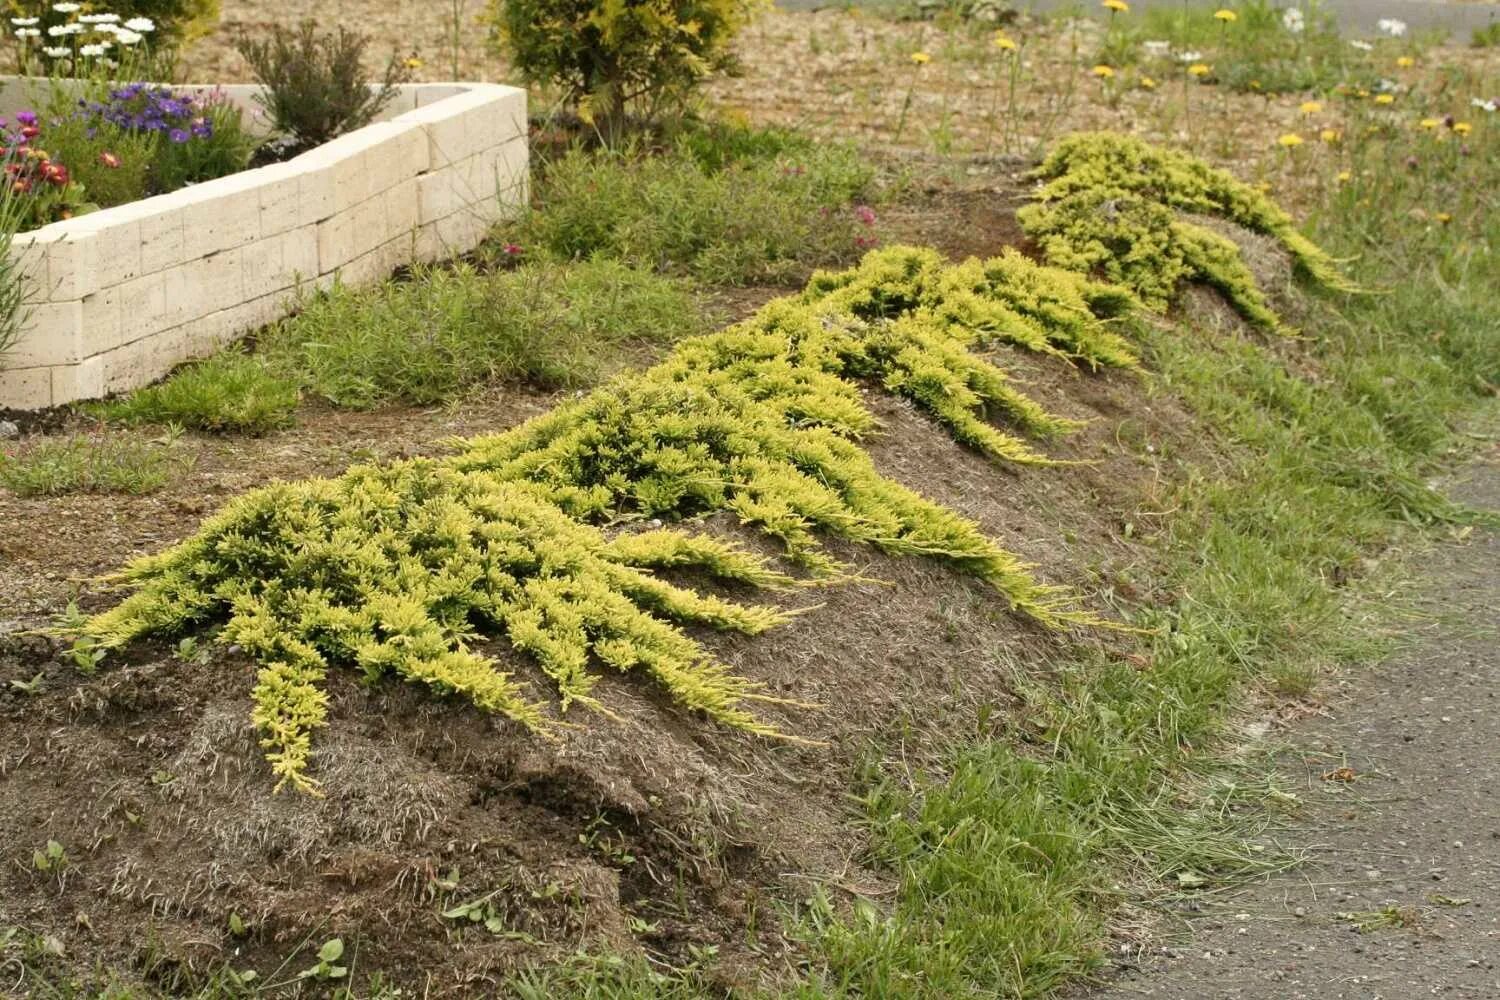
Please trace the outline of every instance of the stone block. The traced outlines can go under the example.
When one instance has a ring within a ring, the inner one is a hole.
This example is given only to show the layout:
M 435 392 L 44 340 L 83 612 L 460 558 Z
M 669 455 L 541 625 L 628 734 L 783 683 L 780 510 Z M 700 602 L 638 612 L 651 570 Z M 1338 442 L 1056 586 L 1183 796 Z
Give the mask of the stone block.
M 51 369 L 47 367 L 7 368 L 0 371 L 0 405 L 9 408 L 28 410 L 45 408 L 52 405 Z
M 5 368 L 26 368 L 76 363 L 89 354 L 83 334 L 83 315 L 80 301 L 35 303 L 28 310 L 17 341 L 4 356 Z M 0 406 L 14 406 L 0 398 Z

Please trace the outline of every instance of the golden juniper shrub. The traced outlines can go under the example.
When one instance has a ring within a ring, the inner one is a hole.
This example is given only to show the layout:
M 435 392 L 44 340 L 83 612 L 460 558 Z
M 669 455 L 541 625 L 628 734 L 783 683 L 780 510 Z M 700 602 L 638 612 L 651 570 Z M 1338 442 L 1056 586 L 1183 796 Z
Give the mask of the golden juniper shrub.
M 1018 213 L 1024 231 L 1037 241 L 1048 263 L 1074 271 L 1094 273 L 1134 291 L 1151 309 L 1165 310 L 1184 280 L 1201 280 L 1220 290 L 1247 320 L 1272 330 L 1280 325 L 1234 242 L 1179 214 L 1219 217 L 1276 240 L 1288 251 L 1299 270 L 1323 286 L 1348 291 L 1356 290 L 1330 257 L 1299 232 L 1290 216 L 1261 192 L 1192 156 L 1115 133 L 1097 132 L 1072 135 L 1056 143 L 1035 174 L 1045 181 L 1032 203 Z
M 1125 316 L 1140 303 L 1122 286 L 1093 281 L 1074 271 L 1039 265 L 1011 247 L 986 261 L 972 258 L 950 267 L 935 250 L 898 246 L 869 253 L 858 268 L 839 272 L 815 272 L 804 295 L 804 301 L 822 303 L 821 308 L 842 310 L 867 320 L 890 317 L 902 312 L 920 312 L 938 323 L 945 334 L 964 346 L 982 347 L 1001 341 L 1039 352 L 1061 354 L 1097 367 L 1137 368 L 1140 363 L 1128 341 L 1109 326 L 1109 320 Z
M 303 790 L 316 787 L 306 773 L 312 732 L 323 724 L 327 701 L 320 684 L 330 664 L 352 664 L 373 680 L 389 673 L 464 697 L 480 707 L 545 732 L 546 717 L 507 674 L 469 646 L 482 626 L 502 630 L 514 646 L 532 655 L 558 686 L 563 702 L 591 703 L 590 655 L 623 670 L 639 668 L 656 678 L 678 702 L 748 731 L 772 732 L 740 706 L 756 689 L 715 662 L 674 624 L 691 622 L 749 633 L 763 631 L 786 617 L 775 609 L 732 603 L 672 586 L 643 568 L 685 565 L 715 576 L 767 586 L 791 582 L 757 558 L 715 540 L 662 530 L 613 539 L 562 512 L 535 486 L 429 459 L 358 467 L 336 478 L 272 485 L 234 500 L 187 541 L 163 553 L 136 561 L 117 576 L 141 589 L 89 622 L 88 631 L 109 647 L 143 636 L 223 622 L 220 641 L 237 644 L 263 665 L 255 688 L 253 717 L 277 777 Z
M 1108 324 L 1132 309 L 1131 295 L 1012 255 L 948 268 L 931 252 L 898 247 L 872 254 L 853 272 L 818 275 L 804 295 L 773 301 L 744 323 L 682 343 L 667 359 L 504 433 L 459 442 L 451 457 L 354 467 L 340 477 L 269 486 L 234 500 L 182 544 L 128 565 L 115 579 L 138 589 L 114 608 L 90 619 L 84 631 L 106 646 L 220 626 L 219 641 L 239 645 L 260 663 L 252 716 L 280 784 L 315 791 L 309 768 L 313 734 L 326 720 L 325 674 L 333 666 L 355 666 L 372 680 L 390 674 L 456 695 L 545 733 L 548 717 L 515 680 L 472 647 L 482 634 L 502 634 L 551 677 L 562 703 L 594 706 L 592 661 L 646 673 L 682 705 L 749 732 L 779 735 L 745 707 L 762 696 L 754 682 L 735 676 L 679 628 L 688 623 L 755 634 L 785 619 L 778 609 L 737 603 L 667 583 L 651 571 L 678 567 L 761 588 L 792 583 L 757 557 L 717 540 L 673 528 L 609 534 L 601 527 L 653 517 L 675 521 L 726 510 L 783 542 L 789 558 L 819 576 L 843 571 L 818 543 L 823 533 L 875 545 L 888 553 L 941 558 L 989 583 L 1017 609 L 1048 625 L 1093 620 L 1061 589 L 1043 584 L 972 522 L 881 475 L 857 441 L 875 426 L 857 380 L 872 381 L 917 403 L 961 440 L 997 458 L 1032 463 L 1048 461 L 1024 440 L 1072 428 L 1016 389 L 999 366 L 969 352 L 968 347 L 999 339 L 1096 365 L 1134 366 L 1135 356 Z

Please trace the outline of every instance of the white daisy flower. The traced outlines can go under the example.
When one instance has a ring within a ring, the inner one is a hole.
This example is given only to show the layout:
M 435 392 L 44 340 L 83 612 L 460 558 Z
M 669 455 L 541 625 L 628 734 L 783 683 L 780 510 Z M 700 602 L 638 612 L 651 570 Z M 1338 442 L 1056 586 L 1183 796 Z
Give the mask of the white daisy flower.
M 1349 45 L 1361 51 L 1368 52 L 1373 51 L 1374 46 L 1371 43 L 1360 40 L 1351 40 Z
M 80 52 L 83 56 L 92 57 L 104 56 L 107 47 L 101 44 L 87 44 L 80 47 Z
M 97 14 L 85 14 L 80 16 L 78 20 L 83 23 L 89 24 L 100 25 L 112 24 L 120 20 L 119 15 L 114 13 L 99 13 Z
M 66 14 L 75 13 L 81 9 L 81 4 L 74 2 L 61 2 L 52 4 L 52 9 L 56 12 Z
M 53 46 L 44 46 L 42 52 L 48 57 L 54 59 L 59 59 L 68 57 L 71 53 L 67 47 Z
M 1405 35 L 1407 31 L 1407 23 L 1401 20 L 1392 18 L 1384 18 L 1377 21 L 1377 26 L 1380 31 L 1393 37 L 1400 37 Z
M 40 29 L 29 27 L 15 28 L 15 35 L 19 38 L 28 38 L 37 37 L 41 34 Z
M 1203 57 L 1201 52 L 1191 50 L 1180 53 L 1177 57 L 1179 62 L 1187 64 L 1197 63 L 1201 61 Z
M 13 17 L 9 19 L 11 24 L 18 27 L 26 27 L 33 26 L 39 23 L 39 17 Z
M 1495 112 L 1500 106 L 1500 102 L 1495 99 L 1483 99 L 1475 97 L 1471 99 L 1471 105 L 1476 108 L 1491 113 Z
M 114 32 L 116 40 L 119 44 L 127 46 L 134 45 L 142 41 L 143 37 L 141 33 L 125 28 L 119 28 Z
M 155 27 L 154 21 L 147 17 L 135 17 L 124 22 L 124 27 L 135 32 L 145 33 L 153 31 Z
M 1147 40 L 1142 42 L 1142 47 L 1149 55 L 1157 57 L 1163 57 L 1169 54 L 1170 50 L 1170 42 L 1163 40 Z
M 1301 34 L 1305 27 L 1305 21 L 1303 13 L 1300 8 L 1290 7 L 1283 10 L 1282 21 L 1285 30 L 1294 34 Z

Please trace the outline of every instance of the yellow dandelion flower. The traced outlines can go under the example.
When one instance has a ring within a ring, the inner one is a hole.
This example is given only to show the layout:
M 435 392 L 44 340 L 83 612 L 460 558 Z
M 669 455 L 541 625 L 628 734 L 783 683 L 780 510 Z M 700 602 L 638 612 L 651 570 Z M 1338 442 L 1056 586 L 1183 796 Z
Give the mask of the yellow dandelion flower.
M 1352 173 L 1347 170 L 1337 172 L 1336 179 L 1339 183 L 1348 183 L 1352 178 Z
M 1101 0 L 1101 6 L 1113 12 L 1128 12 L 1130 6 L 1123 0 Z
M 910 58 L 912 63 L 920 66 L 928 63 L 931 59 L 930 54 L 924 51 L 916 51 L 911 54 Z
M 1422 129 L 1436 129 L 1441 123 L 1440 119 L 1434 118 L 1425 118 L 1420 120 L 1419 125 Z
M 423 61 L 419 58 L 412 56 L 403 60 L 403 64 L 406 68 L 415 70 L 421 68 L 423 65 Z
M 1197 63 L 1188 68 L 1188 73 L 1193 76 L 1198 77 L 1206 76 L 1210 72 L 1210 68 L 1207 64 Z
M 1101 64 L 1093 67 L 1091 71 L 1093 75 L 1102 79 L 1108 79 L 1114 77 L 1115 73 L 1114 69 L 1107 65 Z
M 1380 94 L 1374 97 L 1374 103 L 1382 105 L 1389 105 L 1393 104 L 1395 99 L 1393 95 L 1389 94 Z
M 1251 80 L 1248 85 L 1252 90 L 1259 91 L 1262 89 L 1262 83 L 1258 80 Z
M 1413 57 L 1407 56 L 1402 56 L 1397 58 L 1396 63 L 1397 67 L 1402 68 L 1410 68 L 1415 65 L 1415 61 Z
M 1278 144 L 1286 148 L 1292 148 L 1301 145 L 1304 141 L 1300 135 L 1295 133 L 1289 133 L 1281 136 L 1277 139 Z
M 1220 9 L 1215 12 L 1214 17 L 1219 20 L 1227 23 L 1237 21 L 1237 14 L 1233 10 L 1225 9 Z
M 1335 129 L 1325 128 L 1320 131 L 1319 137 L 1322 142 L 1331 144 L 1338 142 L 1341 137 L 1341 133 Z
M 1306 115 L 1316 114 L 1322 111 L 1324 106 L 1321 102 L 1312 100 L 1301 103 L 1299 110 Z
M 1434 218 L 1441 224 L 1446 225 L 1452 221 L 1452 215 L 1447 212 L 1436 212 Z
M 1472 131 L 1472 126 L 1469 122 L 1461 121 L 1453 124 L 1452 129 L 1455 133 L 1461 136 L 1468 136 Z
M 1005 52 L 1012 52 L 1018 49 L 1017 42 L 1003 32 L 997 32 L 993 42 L 995 46 Z
M 1139 81 L 1140 86 L 1144 89 L 1151 90 L 1155 89 L 1158 85 L 1156 80 L 1148 76 L 1142 76 Z

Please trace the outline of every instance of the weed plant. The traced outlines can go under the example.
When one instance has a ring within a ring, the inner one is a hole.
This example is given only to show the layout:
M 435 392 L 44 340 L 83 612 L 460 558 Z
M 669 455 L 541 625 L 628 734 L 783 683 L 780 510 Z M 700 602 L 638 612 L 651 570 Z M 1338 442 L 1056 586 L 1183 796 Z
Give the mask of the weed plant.
M 717 285 L 789 282 L 803 277 L 814 267 L 848 262 L 874 244 L 873 211 L 861 204 L 872 196 L 873 170 L 853 148 L 838 144 L 815 146 L 772 133 L 747 134 L 735 145 L 722 144 L 716 135 L 690 135 L 674 140 L 667 150 L 654 152 L 637 143 L 614 151 L 573 149 L 545 165 L 536 182 L 534 211 L 505 237 L 528 250 L 559 260 L 617 259 L 637 268 L 693 277 Z
M 110 435 L 94 435 L 44 439 L 0 451 L 0 486 L 24 497 L 53 496 L 74 493 L 119 494 L 142 494 L 156 491 L 166 484 L 184 465 L 182 459 L 163 443 Z

